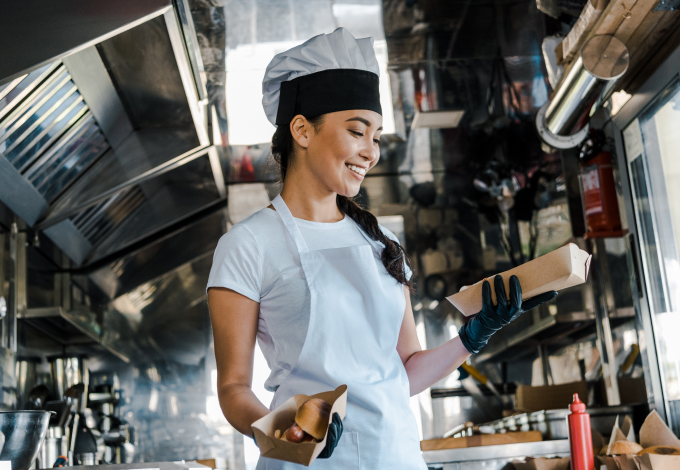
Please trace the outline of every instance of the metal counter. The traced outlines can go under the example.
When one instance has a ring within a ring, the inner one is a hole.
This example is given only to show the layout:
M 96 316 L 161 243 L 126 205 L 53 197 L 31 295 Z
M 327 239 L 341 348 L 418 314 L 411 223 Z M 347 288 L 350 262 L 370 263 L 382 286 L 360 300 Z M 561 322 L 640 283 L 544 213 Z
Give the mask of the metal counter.
M 427 451 L 422 453 L 428 468 L 446 470 L 467 470 L 483 468 L 485 470 L 499 470 L 503 469 L 514 460 L 530 456 L 535 457 L 564 457 L 569 456 L 569 441 L 565 439 L 548 441 L 499 445 Z

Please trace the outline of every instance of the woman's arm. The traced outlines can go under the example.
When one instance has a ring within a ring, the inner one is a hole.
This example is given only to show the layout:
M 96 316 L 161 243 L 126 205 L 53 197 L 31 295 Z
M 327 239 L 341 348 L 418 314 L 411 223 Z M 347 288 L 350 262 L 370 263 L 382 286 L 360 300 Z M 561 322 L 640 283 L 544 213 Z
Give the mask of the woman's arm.
M 251 390 L 254 354 L 260 304 L 230 289 L 211 287 L 208 291 L 208 301 L 213 331 L 217 370 L 217 383 L 219 402 L 225 417 L 234 428 L 246 436 L 252 436 L 251 424 L 270 412 L 269 409 L 262 404 Z
M 466 361 L 470 354 L 463 345 L 459 337 L 454 338 L 436 348 L 423 351 L 417 337 L 415 322 L 408 289 L 404 287 L 406 306 L 397 345 L 397 350 L 404 365 L 409 379 L 411 396 L 416 395 L 450 374 Z

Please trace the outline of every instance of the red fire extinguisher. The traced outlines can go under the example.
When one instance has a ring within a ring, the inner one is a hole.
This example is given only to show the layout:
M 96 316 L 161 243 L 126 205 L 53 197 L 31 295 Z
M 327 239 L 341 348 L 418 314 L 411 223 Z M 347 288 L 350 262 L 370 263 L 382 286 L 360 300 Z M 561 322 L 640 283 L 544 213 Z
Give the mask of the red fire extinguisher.
M 612 165 L 612 156 L 610 152 L 599 150 L 602 148 L 589 138 L 589 145 L 585 145 L 581 152 L 580 174 L 584 211 L 586 220 L 587 238 L 612 237 L 623 235 L 615 183 Z

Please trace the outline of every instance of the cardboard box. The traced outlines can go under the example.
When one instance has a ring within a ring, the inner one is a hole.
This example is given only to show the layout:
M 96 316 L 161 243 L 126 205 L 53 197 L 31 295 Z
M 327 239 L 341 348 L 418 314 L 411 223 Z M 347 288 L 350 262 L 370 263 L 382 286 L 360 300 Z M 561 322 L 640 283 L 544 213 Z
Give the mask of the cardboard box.
M 557 458 L 535 458 L 527 457 L 524 462 L 518 461 L 513 461 L 512 463 L 516 470 L 569 470 L 570 466 L 569 465 L 570 461 L 569 457 Z
M 299 406 L 311 398 L 320 398 L 331 404 L 332 408 L 329 419 L 329 425 L 334 413 L 338 413 L 343 420 L 346 414 L 347 386 L 341 385 L 333 391 L 324 392 L 309 396 L 300 394 L 293 397 L 259 420 L 252 424 L 254 436 L 262 456 L 309 466 L 316 458 L 324 448 L 326 444 L 326 437 L 319 443 L 310 442 L 297 444 L 274 437 L 275 430 L 279 430 L 283 432 L 291 426 L 294 422 L 295 415 Z
M 579 17 L 576 22 L 562 42 L 561 54 L 562 58 L 561 65 L 570 60 L 578 53 L 586 38 L 608 4 L 610 0 L 589 0 L 584 7 Z
M 498 445 L 542 441 L 542 435 L 540 431 L 528 431 L 524 432 L 512 432 L 500 434 L 484 434 L 469 436 L 423 440 L 420 445 L 422 451 L 474 447 L 492 445 Z
M 680 455 L 669 455 L 644 454 L 640 455 L 614 455 L 598 456 L 601 464 L 606 465 L 607 470 L 675 470 L 680 469 Z M 640 430 L 640 444 L 644 448 L 655 446 L 666 446 L 680 448 L 680 441 L 668 427 L 655 410 L 648 415 Z M 618 421 L 611 434 L 620 436 L 619 440 L 624 440 L 624 432 L 618 429 Z
M 509 296 L 509 280 L 511 276 L 516 275 L 520 281 L 524 300 L 552 290 L 559 290 L 584 283 L 587 279 L 591 256 L 586 252 L 580 249 L 574 244 L 568 244 L 554 251 L 501 274 L 504 281 L 506 292 Z M 447 298 L 456 308 L 466 316 L 478 313 L 482 308 L 482 281 L 466 288 Z M 495 291 L 492 277 L 486 279 L 491 283 L 492 301 L 496 304 Z
M 565 384 L 542 386 L 533 386 L 519 385 L 516 391 L 517 411 L 528 412 L 546 410 L 567 409 L 569 404 L 573 403 L 573 394 L 577 392 L 582 400 L 586 400 L 588 396 L 588 387 L 586 381 L 580 381 Z
M 647 401 L 647 392 L 645 382 L 643 377 L 636 378 L 630 377 L 618 377 L 617 379 L 620 396 L 620 405 L 646 403 Z M 596 402 L 604 404 L 607 403 L 606 389 L 603 377 L 595 383 L 595 394 Z
M 224 458 L 214 458 L 210 459 L 197 459 L 196 462 L 216 470 L 223 470 L 228 468 L 228 461 Z

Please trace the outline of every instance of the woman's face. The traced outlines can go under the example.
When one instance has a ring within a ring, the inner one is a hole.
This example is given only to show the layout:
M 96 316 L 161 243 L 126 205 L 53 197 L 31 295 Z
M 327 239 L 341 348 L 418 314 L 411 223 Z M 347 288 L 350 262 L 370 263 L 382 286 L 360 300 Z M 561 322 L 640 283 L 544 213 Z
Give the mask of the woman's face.
M 351 110 L 325 114 L 322 124 L 308 134 L 304 163 L 317 179 L 331 191 L 344 196 L 353 197 L 358 193 L 366 173 L 377 164 L 380 156 L 379 141 L 382 130 L 382 116 L 374 111 L 366 110 Z

